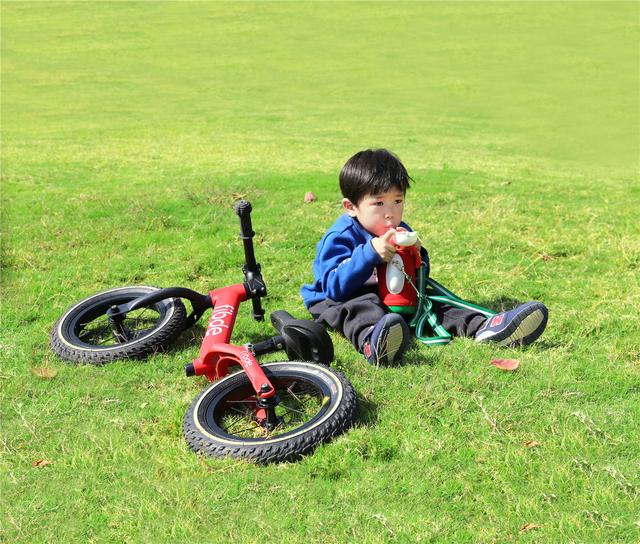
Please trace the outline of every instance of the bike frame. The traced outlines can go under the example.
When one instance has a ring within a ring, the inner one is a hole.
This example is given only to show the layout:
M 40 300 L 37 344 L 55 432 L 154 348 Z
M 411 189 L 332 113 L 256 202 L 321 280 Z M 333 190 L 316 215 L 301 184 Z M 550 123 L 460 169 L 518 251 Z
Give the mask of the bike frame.
M 115 334 L 124 334 L 122 324 L 126 313 L 143 306 L 171 297 L 185 297 L 192 303 L 193 311 L 187 319 L 187 326 L 193 325 L 208 308 L 213 308 L 198 357 L 185 367 L 186 376 L 203 375 L 213 382 L 229 374 L 229 367 L 239 365 L 245 372 L 259 400 L 260 414 L 266 414 L 267 423 L 272 425 L 276 421 L 274 407 L 277 403 L 275 389 L 260 366 L 254 355 L 253 347 L 249 344 L 242 347 L 230 344 L 230 340 L 240 304 L 251 299 L 253 306 L 253 318 L 260 321 L 264 319 L 264 311 L 261 305 L 260 298 L 268 294 L 261 274 L 261 268 L 255 259 L 252 240 L 254 233 L 251 224 L 251 204 L 242 200 L 236 203 L 235 211 L 240 221 L 240 236 L 244 243 L 245 263 L 243 267 L 245 282 L 227 286 L 210 291 L 208 296 L 180 287 L 161 289 L 122 305 L 112 307 L 106 311 Z
M 248 300 L 246 285 L 241 283 L 210 291 L 210 296 L 213 308 L 198 357 L 192 363 L 195 375 L 205 375 L 211 382 L 227 375 L 230 366 L 240 365 L 248 377 L 256 393 L 261 398 L 266 399 L 275 396 L 275 389 L 266 376 L 248 346 L 237 346 L 229 343 L 240 304 Z

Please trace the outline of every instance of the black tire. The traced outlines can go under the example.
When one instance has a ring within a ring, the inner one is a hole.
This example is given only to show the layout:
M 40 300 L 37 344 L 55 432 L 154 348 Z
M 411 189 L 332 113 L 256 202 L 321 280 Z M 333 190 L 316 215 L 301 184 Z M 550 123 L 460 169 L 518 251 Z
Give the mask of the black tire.
M 167 346 L 184 330 L 186 319 L 185 307 L 180 299 L 174 298 L 162 300 L 147 307 L 136 310 L 127 314 L 124 323 L 131 336 L 130 340 L 121 342 L 116 339 L 108 324 L 106 311 L 110 306 L 124 303 L 159 289 L 155 287 L 143 286 L 133 286 L 113 289 L 98 293 L 79 302 L 66 311 L 53 327 L 50 337 L 52 350 L 64 360 L 86 364 L 102 364 L 116 360 L 142 358 Z
M 211 457 L 240 459 L 260 463 L 270 463 L 296 460 L 313 450 L 316 446 L 343 432 L 351 425 L 357 409 L 357 397 L 352 386 L 341 373 L 322 365 L 299 362 L 279 362 L 262 365 L 263 370 L 275 388 L 280 401 L 275 413 L 285 419 L 280 425 L 269 432 L 255 419 L 256 395 L 244 371 L 232 374 L 212 384 L 195 399 L 185 414 L 183 422 L 183 433 L 191 450 Z M 230 421 L 229 417 L 236 417 L 235 421 Z

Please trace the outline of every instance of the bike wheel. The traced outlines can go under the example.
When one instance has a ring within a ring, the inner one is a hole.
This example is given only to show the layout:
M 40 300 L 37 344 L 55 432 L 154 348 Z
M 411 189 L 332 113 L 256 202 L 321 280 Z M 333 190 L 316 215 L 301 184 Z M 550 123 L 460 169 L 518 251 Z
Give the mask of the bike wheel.
M 341 373 L 322 365 L 298 362 L 279 362 L 262 365 L 263 370 L 276 390 L 279 401 L 276 411 L 279 422 L 275 428 L 269 430 L 260 422 L 258 400 L 246 374 L 241 372 L 230 375 L 214 383 L 197 396 L 185 414 L 183 422 L 183 433 L 191 450 L 211 457 L 243 459 L 260 463 L 266 463 L 296 460 L 319 444 L 343 432 L 350 426 L 357 408 L 357 398 L 352 386 Z
M 186 319 L 185 307 L 180 299 L 166 299 L 128 313 L 123 323 L 126 333 L 125 338 L 118 339 L 109 324 L 106 312 L 111 306 L 126 303 L 158 289 L 154 287 L 142 286 L 111 289 L 94 295 L 75 304 L 57 321 L 51 332 L 50 338 L 52 350 L 63 359 L 84 364 L 101 364 L 119 359 L 134 358 L 141 358 L 160 350 L 172 342 L 184 328 Z

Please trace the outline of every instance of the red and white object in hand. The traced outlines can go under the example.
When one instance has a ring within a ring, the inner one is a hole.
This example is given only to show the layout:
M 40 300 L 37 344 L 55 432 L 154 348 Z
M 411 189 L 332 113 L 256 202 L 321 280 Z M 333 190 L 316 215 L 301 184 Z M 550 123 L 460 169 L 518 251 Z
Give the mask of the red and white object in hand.
M 405 274 L 410 277 L 415 286 L 417 273 L 421 263 L 420 253 L 416 243 L 418 238 L 415 232 L 402 230 L 396 232 L 392 240 L 397 250 L 389 262 L 378 265 L 377 270 L 379 293 L 382 302 L 394 312 L 408 314 L 415 313 L 417 302 L 417 295 L 415 289 L 406 278 Z

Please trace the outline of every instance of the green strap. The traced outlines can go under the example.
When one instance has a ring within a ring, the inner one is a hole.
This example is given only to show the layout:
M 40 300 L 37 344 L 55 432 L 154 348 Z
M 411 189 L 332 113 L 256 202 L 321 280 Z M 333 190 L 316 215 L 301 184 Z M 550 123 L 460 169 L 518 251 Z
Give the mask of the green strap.
M 414 316 L 408 325 L 415 328 L 416 339 L 427 345 L 441 345 L 449 343 L 452 339 L 452 335 L 439 323 L 432 306 L 432 301 L 436 301 L 460 308 L 473 310 L 489 317 L 497 314 L 493 311 L 463 300 L 434 280 L 426 277 L 426 268 L 423 263 L 418 270 L 417 283 L 418 305 Z M 435 336 L 425 336 L 425 330 L 427 326 L 434 332 Z

